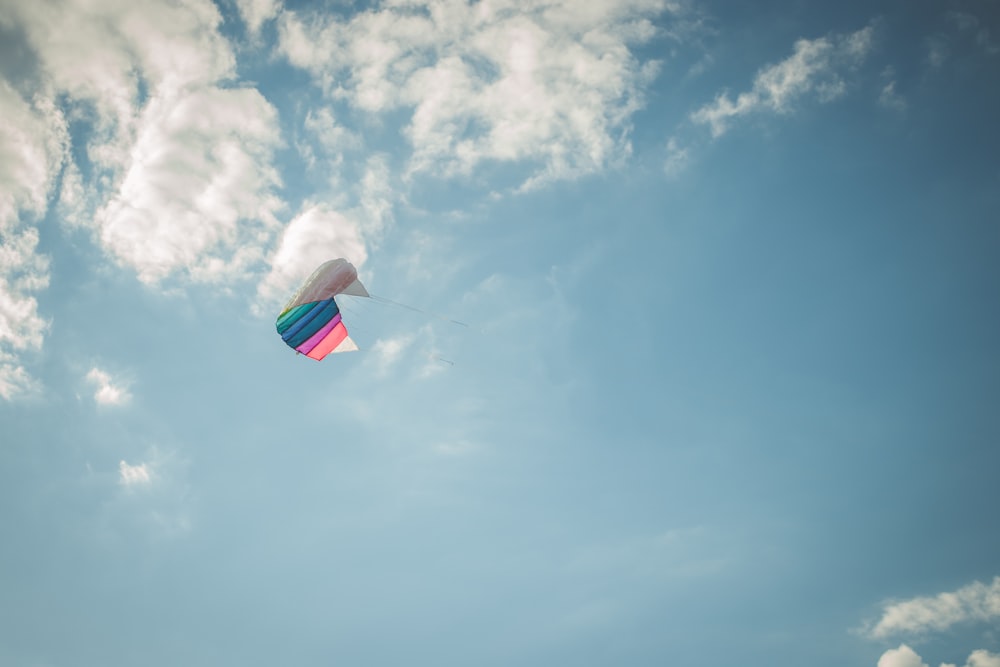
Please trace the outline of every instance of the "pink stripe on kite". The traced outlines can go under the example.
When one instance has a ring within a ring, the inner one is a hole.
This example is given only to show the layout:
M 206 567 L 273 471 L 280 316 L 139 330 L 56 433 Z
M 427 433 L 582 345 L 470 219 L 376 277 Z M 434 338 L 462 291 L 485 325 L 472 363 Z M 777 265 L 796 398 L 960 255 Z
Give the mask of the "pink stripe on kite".
M 328 354 L 334 350 L 347 338 L 348 334 L 346 328 L 342 323 L 338 323 L 322 341 L 308 352 L 307 356 L 316 360 L 321 360 Z
M 341 322 L 341 314 L 337 313 L 336 315 L 312 336 L 295 348 L 299 353 L 307 354 L 326 337 L 335 326 Z

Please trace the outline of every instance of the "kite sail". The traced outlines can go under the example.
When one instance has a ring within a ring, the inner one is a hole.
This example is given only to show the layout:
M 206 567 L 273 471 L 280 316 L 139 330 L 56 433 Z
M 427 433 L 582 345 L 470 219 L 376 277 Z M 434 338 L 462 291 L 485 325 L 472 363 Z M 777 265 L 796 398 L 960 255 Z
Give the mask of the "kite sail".
M 358 279 L 356 268 L 344 258 L 327 261 L 316 270 L 286 305 L 276 320 L 276 329 L 287 345 L 298 352 L 318 361 L 331 353 L 358 350 L 357 346 L 348 335 L 335 297 L 342 294 L 369 298 L 369 293 Z

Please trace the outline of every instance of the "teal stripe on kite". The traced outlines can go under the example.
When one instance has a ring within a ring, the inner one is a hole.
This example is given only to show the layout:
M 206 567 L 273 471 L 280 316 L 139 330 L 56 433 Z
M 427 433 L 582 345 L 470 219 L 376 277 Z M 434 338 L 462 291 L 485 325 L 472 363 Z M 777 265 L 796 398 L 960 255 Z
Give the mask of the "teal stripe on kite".
M 294 334 L 290 335 L 287 331 L 283 338 L 290 347 L 296 348 L 325 326 L 329 321 L 340 312 L 335 302 L 331 299 L 328 305 L 324 306 L 306 325 L 298 329 Z
M 304 314 L 285 330 L 282 337 L 286 342 L 299 334 L 304 328 L 311 325 L 315 318 L 321 318 L 325 321 L 327 317 L 324 310 L 332 303 L 332 298 L 313 303 L 317 305 L 308 312 Z
M 294 325 L 296 321 L 318 305 L 319 302 L 309 302 L 290 309 L 281 315 L 276 322 L 276 327 L 279 334 L 284 334 L 287 329 Z

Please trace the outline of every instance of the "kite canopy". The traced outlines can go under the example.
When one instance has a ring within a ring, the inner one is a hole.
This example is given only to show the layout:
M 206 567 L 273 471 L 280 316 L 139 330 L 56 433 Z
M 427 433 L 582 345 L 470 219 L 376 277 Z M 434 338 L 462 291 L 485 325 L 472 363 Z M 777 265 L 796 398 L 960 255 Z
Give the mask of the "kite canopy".
M 344 258 L 324 262 L 310 277 L 286 305 L 277 319 L 276 326 L 278 332 L 289 347 L 317 361 L 322 359 L 329 353 L 358 350 L 357 345 L 351 340 L 343 323 L 335 296 L 342 294 L 364 297 L 370 296 L 365 288 L 358 279 L 355 267 Z

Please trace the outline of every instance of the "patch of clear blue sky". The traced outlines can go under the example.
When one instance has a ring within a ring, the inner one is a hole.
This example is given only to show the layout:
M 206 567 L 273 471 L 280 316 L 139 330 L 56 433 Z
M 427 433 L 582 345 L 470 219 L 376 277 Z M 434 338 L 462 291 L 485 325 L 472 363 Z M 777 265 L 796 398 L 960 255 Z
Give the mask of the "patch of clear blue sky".
M 267 319 L 251 316 L 252 284 L 224 296 L 199 287 L 169 296 L 142 287 L 80 240 L 46 229 L 43 250 L 53 256 L 52 286 L 38 298 L 53 322 L 40 374 L 48 390 L 44 400 L 0 405 L 5 441 L 0 469 L 4 587 L 0 656 L 18 664 L 581 665 L 870 664 L 889 646 L 850 634 L 887 597 L 933 593 L 997 574 L 1000 363 L 998 311 L 998 57 L 955 46 L 948 74 L 930 72 L 920 63 L 922 39 L 948 29 L 946 12 L 929 3 L 829 8 L 787 1 L 740 11 L 710 4 L 712 68 L 692 83 L 660 77 L 635 121 L 636 157 L 618 171 L 491 202 L 474 200 L 475 182 L 413 191 L 429 216 L 400 209 L 390 235 L 371 254 L 372 292 L 453 315 L 474 325 L 466 332 L 404 312 L 365 309 L 366 327 L 400 333 L 428 326 L 457 363 L 422 381 L 413 374 L 426 360 L 409 357 L 384 376 L 364 353 L 313 364 L 289 355 Z M 702 140 L 690 170 L 667 182 L 660 168 L 666 139 L 677 131 L 698 136 L 683 117 L 722 90 L 747 90 L 757 69 L 787 57 L 796 38 L 857 30 L 874 20 L 880 37 L 861 84 L 832 104 L 804 101 L 793 115 L 752 117 L 715 141 Z M 124 410 L 93 410 L 82 377 L 93 364 L 132 376 L 133 403 Z M 155 449 L 164 459 L 167 489 L 129 493 L 116 487 L 118 460 L 145 461 Z M 921 653 L 929 664 L 961 661 L 973 648 L 999 649 L 986 634 L 932 640 Z M 423 260 L 445 276 L 414 289 L 403 276 L 416 233 L 435 239 Z M 878 108 L 879 69 L 891 64 L 909 104 L 904 114 Z M 470 303 L 462 295 L 496 273 L 503 288 Z M 283 113 L 280 82 L 261 79 L 260 88 Z M 456 208 L 463 220 L 433 213 Z

